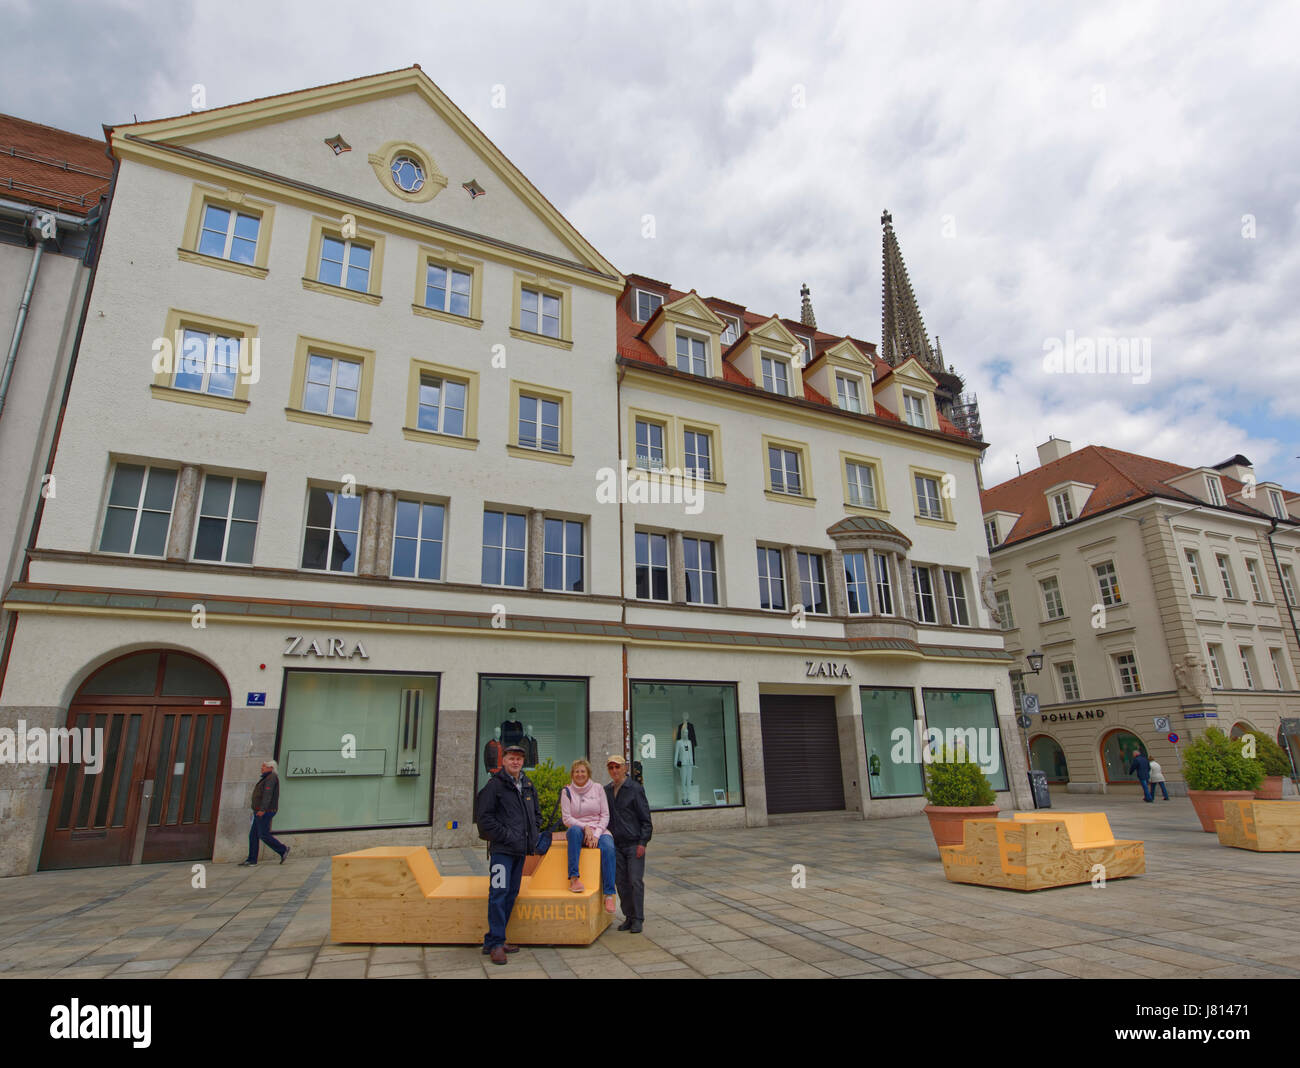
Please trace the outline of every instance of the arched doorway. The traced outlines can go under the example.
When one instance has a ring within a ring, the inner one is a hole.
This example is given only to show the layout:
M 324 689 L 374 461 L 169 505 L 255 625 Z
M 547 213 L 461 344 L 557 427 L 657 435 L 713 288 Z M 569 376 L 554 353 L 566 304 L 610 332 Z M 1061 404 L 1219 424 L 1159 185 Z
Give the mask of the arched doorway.
M 1238 721 L 1230 728 L 1229 737 L 1234 740 L 1239 739 L 1247 732 L 1255 732 L 1255 728 L 1245 721 Z
M 1105 777 L 1108 784 L 1126 783 L 1138 783 L 1137 777 L 1128 770 L 1134 755 L 1138 752 L 1148 755 L 1145 744 L 1133 733 L 1123 729 L 1114 729 L 1103 736 L 1101 743 L 1101 755 Z
M 1041 734 L 1031 738 L 1029 743 L 1033 769 L 1044 772 L 1049 783 L 1065 784 L 1069 781 L 1068 765 L 1060 744 L 1049 735 Z
M 211 858 L 214 844 L 230 709 L 230 692 L 221 674 L 200 658 L 177 651 L 151 650 L 122 656 L 101 667 L 84 682 L 71 702 L 66 727 L 94 731 L 103 765 L 97 774 L 88 773 L 86 763 L 60 763 L 57 768 L 40 865 L 41 870 Z

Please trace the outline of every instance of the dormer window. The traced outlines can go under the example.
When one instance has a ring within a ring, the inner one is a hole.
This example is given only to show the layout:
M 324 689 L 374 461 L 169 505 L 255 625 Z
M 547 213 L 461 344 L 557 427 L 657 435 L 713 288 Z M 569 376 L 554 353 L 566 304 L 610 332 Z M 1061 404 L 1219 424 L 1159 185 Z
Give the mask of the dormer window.
M 836 384 L 838 405 L 841 409 L 857 413 L 863 413 L 861 381 L 857 377 L 840 374 L 836 374 Z
M 740 323 L 739 319 L 723 314 L 719 314 L 719 318 L 724 322 L 725 327 L 721 335 L 722 346 L 727 347 L 735 343 L 738 339 L 740 335 Z
M 646 322 L 663 303 L 663 297 L 658 294 L 639 289 L 635 291 L 636 303 L 636 318 L 638 322 Z
M 1275 490 L 1269 490 L 1269 495 L 1272 511 L 1274 516 L 1279 519 L 1284 519 L 1288 518 L 1283 497 L 1279 491 Z
M 988 548 L 991 550 L 996 547 L 999 541 L 997 521 L 996 517 L 986 520 L 984 526 Z
M 707 340 L 679 332 L 676 337 L 677 370 L 705 377 L 708 373 Z
M 1216 506 L 1224 506 L 1224 499 L 1221 484 L 1217 477 L 1206 475 L 1206 483 L 1209 502 Z
M 811 338 L 796 335 L 804 350 L 804 357 L 803 366 L 807 366 L 812 361 L 814 353 L 813 350 L 813 343 Z
M 789 380 L 790 376 L 790 367 L 789 362 L 778 357 L 763 355 L 761 359 L 763 387 L 766 391 L 785 396 L 790 396 Z
M 1055 516 L 1055 525 L 1061 525 L 1071 521 L 1075 518 L 1069 491 L 1063 491 L 1052 495 L 1052 505 Z
M 924 396 L 906 392 L 903 395 L 905 421 L 910 425 L 923 428 L 928 428 L 927 409 Z

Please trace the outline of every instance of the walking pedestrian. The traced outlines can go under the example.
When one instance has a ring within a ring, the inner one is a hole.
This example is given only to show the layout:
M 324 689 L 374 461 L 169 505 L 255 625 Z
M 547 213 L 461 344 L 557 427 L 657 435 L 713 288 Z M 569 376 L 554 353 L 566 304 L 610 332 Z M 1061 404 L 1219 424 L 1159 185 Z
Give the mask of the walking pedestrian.
M 1169 801 L 1169 796 L 1165 785 L 1166 781 L 1161 766 L 1158 762 L 1151 760 L 1149 763 L 1149 779 L 1152 798 L 1154 802 L 1154 796 L 1155 788 L 1158 784 L 1164 800 Z
M 261 764 L 261 776 L 253 790 L 251 800 L 252 817 L 250 825 L 248 858 L 238 866 L 255 866 L 258 860 L 259 842 L 263 842 L 273 851 L 279 855 L 281 865 L 287 857 L 290 848 L 279 841 L 271 834 L 271 823 L 278 809 L 279 785 L 276 760 L 267 760 Z
M 1134 753 L 1128 770 L 1129 774 L 1136 774 L 1143 791 L 1143 800 L 1148 803 L 1153 802 L 1154 798 L 1149 781 L 1151 765 L 1149 759 L 1143 751 L 1139 750 Z

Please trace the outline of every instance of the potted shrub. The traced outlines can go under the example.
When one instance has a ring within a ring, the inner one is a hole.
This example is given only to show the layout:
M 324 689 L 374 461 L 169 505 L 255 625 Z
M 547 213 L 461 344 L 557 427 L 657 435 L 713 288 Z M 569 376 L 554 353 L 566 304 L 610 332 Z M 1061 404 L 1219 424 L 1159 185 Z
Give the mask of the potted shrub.
M 557 801 L 563 789 L 570 781 L 570 774 L 568 768 L 555 765 L 550 757 L 527 772 L 536 789 L 541 818 L 545 823 L 554 811 L 555 815 L 550 825 L 539 828 L 541 832 L 563 832 L 563 826 L 557 806 Z M 541 863 L 541 856 L 531 855 L 525 858 L 523 875 L 531 875 Z M 553 848 L 560 844 L 553 839 Z
M 991 784 L 977 763 L 961 760 L 951 750 L 945 750 L 927 769 L 926 799 L 930 802 L 924 809 L 929 821 L 936 845 L 959 845 L 963 843 L 964 821 L 972 819 L 994 819 L 999 811 Z
M 1255 798 L 1262 800 L 1282 800 L 1283 778 L 1291 774 L 1290 761 L 1284 749 L 1268 735 L 1258 732 L 1248 732 L 1241 737 L 1253 737 L 1255 741 L 1255 758 L 1263 767 L 1264 777 L 1263 784 L 1255 792 Z
M 1190 798 L 1204 831 L 1215 832 L 1214 821 L 1224 819 L 1223 802 L 1229 800 L 1252 800 L 1264 776 L 1264 768 L 1260 761 L 1244 756 L 1241 741 L 1230 739 L 1219 729 L 1209 728 L 1204 735 L 1189 744 L 1183 754 L 1183 771 Z

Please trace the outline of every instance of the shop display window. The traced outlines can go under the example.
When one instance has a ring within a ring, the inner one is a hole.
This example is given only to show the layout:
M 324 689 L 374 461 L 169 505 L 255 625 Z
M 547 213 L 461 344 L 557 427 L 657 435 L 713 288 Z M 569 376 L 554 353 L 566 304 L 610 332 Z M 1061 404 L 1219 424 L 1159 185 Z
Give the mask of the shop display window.
M 430 824 L 439 681 L 438 675 L 290 670 L 286 672 L 277 759 L 281 787 L 276 832 Z
M 1140 738 L 1129 732 L 1121 729 L 1112 731 L 1106 735 L 1102 743 L 1102 753 L 1106 782 L 1111 783 L 1137 783 L 1138 779 L 1135 774 L 1129 772 L 1132 760 L 1137 752 L 1147 753 L 1146 747 Z
M 1068 764 L 1062 748 L 1056 740 L 1046 735 L 1039 735 L 1030 739 L 1029 745 L 1032 758 L 1032 769 L 1044 772 L 1049 783 L 1065 783 L 1069 781 Z
M 920 750 L 916 743 L 917 737 L 914 692 L 909 688 L 880 688 L 862 687 L 860 693 L 870 795 L 874 798 L 920 796 L 924 791 Z M 906 744 L 900 744 L 899 730 L 906 731 Z M 895 760 L 895 756 L 903 756 L 903 760 Z
M 588 682 L 586 678 L 548 677 L 480 676 L 476 788 L 481 789 L 501 766 L 501 756 L 506 745 L 519 744 L 526 750 L 525 771 L 550 758 L 557 766 L 567 767 L 578 757 L 588 757 Z
M 995 792 L 1008 790 L 1004 747 L 1001 741 L 993 695 L 992 691 L 926 690 L 922 693 L 927 730 L 942 730 L 944 740 L 959 737 L 963 739 L 968 754 L 980 764 Z M 952 735 L 950 731 L 962 731 L 962 735 Z
M 633 741 L 633 773 L 638 765 L 651 810 L 735 806 L 743 804 L 736 691 L 734 684 L 638 681 L 631 682 L 631 733 Z

